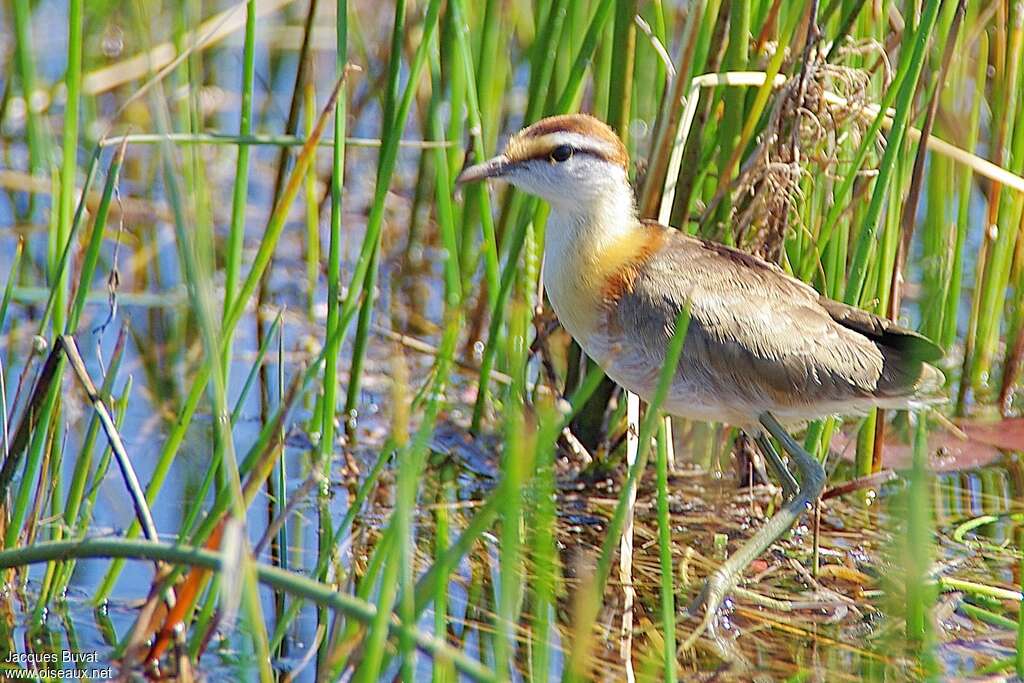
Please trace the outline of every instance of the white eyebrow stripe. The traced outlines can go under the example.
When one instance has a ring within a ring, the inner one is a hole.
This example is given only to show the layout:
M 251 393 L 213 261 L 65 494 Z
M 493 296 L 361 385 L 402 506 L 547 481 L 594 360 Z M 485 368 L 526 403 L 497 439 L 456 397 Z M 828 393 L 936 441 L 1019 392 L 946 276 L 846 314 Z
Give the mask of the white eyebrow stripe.
M 616 147 L 605 141 L 596 139 L 594 137 L 567 131 L 559 131 L 539 137 L 536 144 L 545 146 L 549 145 L 553 148 L 559 145 L 567 144 L 576 150 L 593 153 L 607 159 L 615 158 L 618 151 Z

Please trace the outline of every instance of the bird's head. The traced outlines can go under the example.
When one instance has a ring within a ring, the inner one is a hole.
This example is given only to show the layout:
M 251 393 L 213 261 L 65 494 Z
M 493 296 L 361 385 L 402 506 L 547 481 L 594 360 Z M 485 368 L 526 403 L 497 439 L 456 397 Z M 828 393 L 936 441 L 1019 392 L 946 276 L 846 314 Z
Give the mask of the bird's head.
M 545 118 L 520 131 L 511 137 L 502 153 L 487 161 L 464 169 L 455 182 L 461 184 L 492 178 L 503 180 L 530 194 L 543 198 L 557 208 L 575 212 L 590 206 L 624 187 L 628 189 L 627 169 L 628 155 L 625 146 L 611 128 L 594 117 L 584 114 L 572 114 Z

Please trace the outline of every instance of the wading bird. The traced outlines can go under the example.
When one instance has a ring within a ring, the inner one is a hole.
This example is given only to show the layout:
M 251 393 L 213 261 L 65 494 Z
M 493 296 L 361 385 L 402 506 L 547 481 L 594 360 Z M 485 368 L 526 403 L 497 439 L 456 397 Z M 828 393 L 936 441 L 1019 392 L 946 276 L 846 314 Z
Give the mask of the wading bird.
M 546 117 L 514 135 L 499 156 L 462 170 L 457 184 L 498 178 L 551 204 L 544 244 L 543 284 L 559 322 L 616 383 L 648 400 L 654 393 L 680 311 L 688 308 L 690 319 L 680 360 L 663 407 L 668 413 L 688 419 L 725 422 L 751 435 L 782 484 L 787 503 L 709 577 L 694 607 L 705 606 L 704 618 L 694 635 L 707 631 L 715 640 L 715 613 L 750 563 L 783 535 L 820 494 L 826 478 L 822 465 L 792 438 L 785 428 L 830 415 L 862 414 L 872 407 L 909 409 L 938 400 L 944 377 L 931 363 L 942 358 L 942 350 L 922 336 L 868 312 L 825 298 L 807 284 L 785 274 L 779 267 L 749 254 L 639 218 L 627 174 L 629 159 L 624 144 L 606 124 L 586 114 Z M 801 477 L 798 484 L 765 432 L 775 437 L 794 461 Z

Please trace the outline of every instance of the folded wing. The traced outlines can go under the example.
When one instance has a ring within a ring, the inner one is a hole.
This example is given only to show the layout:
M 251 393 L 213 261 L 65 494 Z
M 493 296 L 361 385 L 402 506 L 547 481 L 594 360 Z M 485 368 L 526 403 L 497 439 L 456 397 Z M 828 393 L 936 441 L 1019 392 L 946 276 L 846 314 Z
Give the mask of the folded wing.
M 616 302 L 609 302 L 611 345 L 617 347 L 622 362 L 648 374 L 660 371 L 666 346 L 679 310 L 688 305 L 691 316 L 679 374 L 712 394 L 774 406 L 804 405 L 816 402 L 833 404 L 874 398 L 883 404 L 901 398 L 913 399 L 941 388 L 942 374 L 927 363 L 942 358 L 942 350 L 920 335 L 872 314 L 822 297 L 810 286 L 786 275 L 781 269 L 751 255 L 717 244 L 700 240 L 661 226 L 647 225 L 646 230 L 667 230 L 663 247 L 644 264 Z

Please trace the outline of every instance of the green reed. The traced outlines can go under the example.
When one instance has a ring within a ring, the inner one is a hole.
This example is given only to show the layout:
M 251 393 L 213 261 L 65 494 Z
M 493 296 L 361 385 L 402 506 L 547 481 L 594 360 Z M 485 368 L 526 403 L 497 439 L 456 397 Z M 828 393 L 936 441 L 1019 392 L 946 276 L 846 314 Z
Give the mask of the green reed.
M 673 579 L 673 563 L 671 555 L 671 524 L 668 501 L 668 461 L 670 446 L 669 440 L 671 432 L 669 418 L 664 418 L 659 427 L 657 441 L 657 494 L 658 534 L 660 549 L 662 627 L 664 640 L 663 664 L 664 668 L 664 679 L 670 683 L 674 683 L 678 678 L 676 655 L 676 627 L 675 594 Z
M 57 296 L 54 309 L 54 329 L 64 328 L 64 307 L 67 284 L 66 273 L 56 271 L 57 260 L 70 238 L 76 179 L 78 167 L 77 162 L 80 118 L 79 105 L 82 76 L 84 13 L 84 3 L 80 0 L 70 0 L 68 7 L 68 37 L 65 85 L 67 89 L 67 103 L 63 124 L 58 205 L 50 241 L 50 284 Z
M 230 303 L 237 288 L 241 271 L 245 232 L 245 210 L 248 203 L 249 171 L 251 148 L 245 144 L 238 144 L 234 181 L 232 188 L 231 218 L 224 264 L 225 283 L 224 288 L 226 293 L 222 315 L 227 316 Z M 255 36 L 256 26 L 255 3 L 251 0 L 247 0 L 243 55 L 242 80 L 240 90 L 241 96 L 238 137 L 250 136 L 253 131 L 253 92 L 255 76 Z M 228 352 L 223 360 L 224 372 L 230 372 L 231 356 L 229 343 Z

